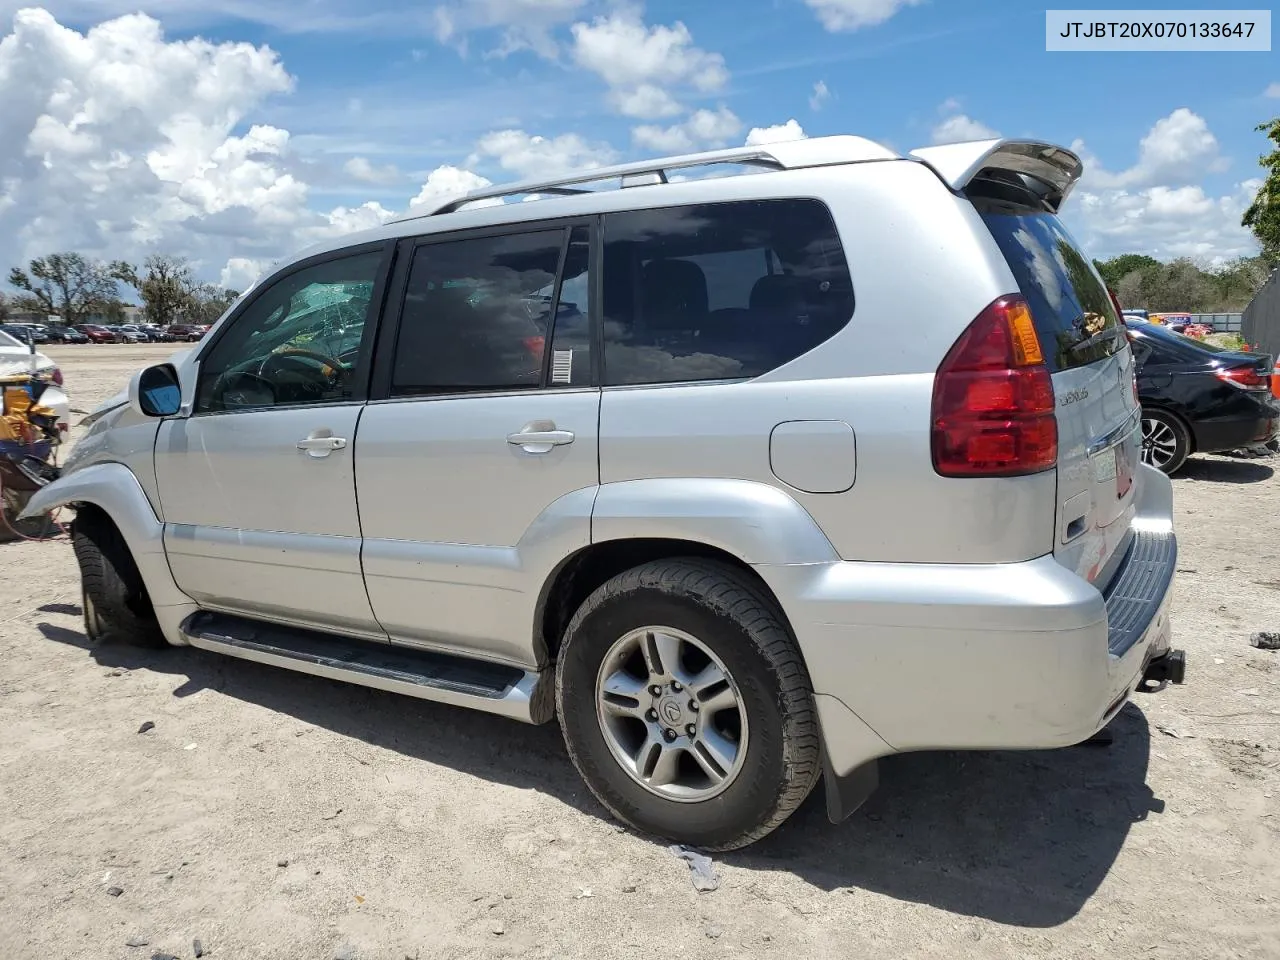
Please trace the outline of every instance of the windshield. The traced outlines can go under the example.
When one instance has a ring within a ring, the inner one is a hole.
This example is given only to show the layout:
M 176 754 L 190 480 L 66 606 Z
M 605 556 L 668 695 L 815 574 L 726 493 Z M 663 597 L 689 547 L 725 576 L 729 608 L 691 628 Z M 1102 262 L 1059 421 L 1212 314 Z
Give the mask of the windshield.
M 26 345 L 4 331 L 0 331 L 0 347 L 17 347 L 26 349 Z

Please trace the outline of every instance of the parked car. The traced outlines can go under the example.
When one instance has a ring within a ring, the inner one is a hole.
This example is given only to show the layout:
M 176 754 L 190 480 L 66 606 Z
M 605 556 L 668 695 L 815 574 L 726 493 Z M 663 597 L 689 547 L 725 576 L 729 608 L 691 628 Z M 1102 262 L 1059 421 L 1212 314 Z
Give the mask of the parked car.
M 166 333 L 165 328 L 157 324 L 137 324 L 136 327 L 146 334 L 149 342 L 171 342 L 172 338 L 168 337 Z
M 94 324 L 80 324 L 73 327 L 85 335 L 91 343 L 115 343 L 122 342 L 120 335 L 108 327 Z
M 46 327 L 38 324 L 19 323 L 0 324 L 0 330 L 24 343 L 29 341 L 38 344 L 47 344 L 50 340 L 50 336 Z
M 140 331 L 130 326 L 124 325 L 112 325 L 108 327 L 119 338 L 117 342 L 132 343 L 146 342 L 147 338 L 146 335 Z
M 487 187 L 422 215 L 311 249 L 264 278 L 189 354 L 139 371 L 125 391 L 90 414 L 93 430 L 27 512 L 78 502 L 74 535 L 89 638 L 178 644 L 538 723 L 558 715 L 571 759 L 604 807 L 644 832 L 715 850 L 745 846 L 779 826 L 824 775 L 830 818 L 847 817 L 874 789 L 878 757 L 911 750 L 1046 748 L 1080 743 L 1110 722 L 1136 688 L 1183 681 L 1185 658 L 1170 646 L 1169 594 L 1177 556 L 1170 479 L 1143 462 L 1133 355 L 1106 286 L 1055 214 L 1083 168 L 1071 150 L 1036 141 L 991 140 L 898 153 L 854 136 L 740 148 L 595 170 L 512 187 Z M 755 164 L 758 175 L 670 183 L 666 173 L 716 163 Z M 553 195 L 530 203 L 465 205 L 521 193 Z M 620 179 L 629 189 L 577 189 Z
M 67 344 L 84 344 L 89 342 L 89 338 L 85 334 L 71 326 L 61 325 L 52 325 L 47 328 L 51 342 Z
M 1127 326 L 1138 366 L 1138 389 L 1143 412 L 1143 460 L 1168 474 L 1175 474 L 1192 454 L 1229 451 L 1271 441 L 1280 429 L 1280 406 L 1271 393 L 1272 358 L 1270 354 L 1235 352 L 1180 334 L 1164 326 L 1131 323 Z
M 165 332 L 172 341 L 187 342 L 196 342 L 203 338 L 205 331 L 202 327 L 190 324 L 172 324 L 166 328 Z

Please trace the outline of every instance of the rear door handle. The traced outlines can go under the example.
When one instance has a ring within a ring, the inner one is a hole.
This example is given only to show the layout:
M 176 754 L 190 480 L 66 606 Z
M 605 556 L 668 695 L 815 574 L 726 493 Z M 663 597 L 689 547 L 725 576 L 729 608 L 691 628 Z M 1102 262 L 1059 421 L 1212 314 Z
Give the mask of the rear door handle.
M 554 424 L 550 424 L 548 429 L 541 429 L 546 426 L 546 422 L 536 422 L 527 426 L 519 432 L 510 434 L 506 437 L 508 444 L 519 445 L 524 452 L 532 454 L 544 454 L 550 452 L 553 447 L 572 443 L 576 437 L 572 431 L 554 429 Z
M 297 449 L 307 452 L 308 456 L 315 458 L 327 457 L 331 452 L 345 448 L 348 441 L 344 438 L 329 436 L 312 436 L 296 442 Z

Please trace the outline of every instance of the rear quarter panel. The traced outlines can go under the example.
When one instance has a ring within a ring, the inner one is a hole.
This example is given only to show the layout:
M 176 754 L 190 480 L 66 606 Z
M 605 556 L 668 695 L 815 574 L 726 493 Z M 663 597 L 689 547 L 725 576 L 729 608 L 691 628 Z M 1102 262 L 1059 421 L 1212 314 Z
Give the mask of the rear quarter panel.
M 938 477 L 931 464 L 930 415 L 934 371 L 961 332 L 993 299 L 1018 287 L 975 209 L 948 191 L 931 169 L 912 161 L 888 161 L 734 178 L 704 200 L 815 196 L 827 203 L 839 231 L 853 281 L 855 311 L 851 322 L 831 339 L 754 381 L 604 389 L 600 424 L 601 483 L 648 478 L 704 477 L 754 480 L 778 486 L 802 504 L 844 559 L 933 562 L 994 562 L 1026 559 L 1052 552 L 1056 481 L 1053 472 L 1010 479 L 955 480 Z M 856 445 L 856 476 L 847 492 L 809 494 L 778 479 L 771 466 L 769 438 L 776 424 L 805 420 L 844 421 L 852 428 Z

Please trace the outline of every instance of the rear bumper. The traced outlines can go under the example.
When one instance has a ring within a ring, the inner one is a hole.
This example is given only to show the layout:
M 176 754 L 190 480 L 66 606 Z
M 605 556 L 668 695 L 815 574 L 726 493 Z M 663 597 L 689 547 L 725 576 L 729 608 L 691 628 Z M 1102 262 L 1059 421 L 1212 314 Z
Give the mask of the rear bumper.
M 1066 746 L 1086 740 L 1112 718 L 1138 684 L 1149 662 L 1170 649 L 1169 602 L 1177 552 L 1172 522 L 1172 489 L 1168 477 L 1143 465 L 1141 491 L 1127 553 L 1104 593 L 1048 556 L 1011 564 L 885 564 L 858 562 L 756 567 L 786 610 L 812 677 L 831 772 L 841 776 L 870 760 L 892 752 L 937 749 L 1018 749 Z

